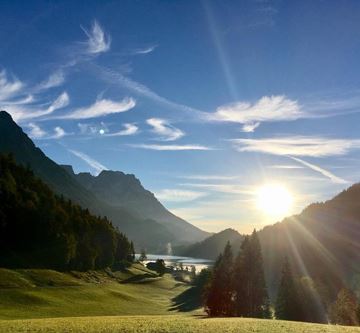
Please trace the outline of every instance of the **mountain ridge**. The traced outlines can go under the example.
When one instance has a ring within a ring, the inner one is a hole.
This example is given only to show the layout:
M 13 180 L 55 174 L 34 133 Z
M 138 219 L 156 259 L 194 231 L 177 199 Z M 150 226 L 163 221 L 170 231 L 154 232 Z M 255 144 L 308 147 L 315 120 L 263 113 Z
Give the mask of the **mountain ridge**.
M 39 177 L 58 194 L 70 199 L 84 207 L 89 209 L 93 214 L 107 216 L 113 223 L 117 227 L 136 243 L 134 244 L 139 248 L 143 247 L 148 249 L 148 251 L 161 252 L 167 248 L 168 243 L 180 243 L 184 241 L 177 236 L 178 230 L 171 230 L 171 226 L 164 223 L 159 223 L 153 219 L 148 217 L 139 217 L 120 205 L 111 205 L 102 200 L 79 182 L 76 177 L 71 175 L 73 171 L 72 166 L 62 167 L 46 156 L 33 142 L 13 120 L 11 116 L 5 111 L 0 111 L 0 153 L 8 153 L 12 154 L 17 162 L 25 166 L 29 166 L 38 177 Z M 195 230 L 199 230 L 199 241 L 202 237 L 206 237 L 207 233 L 187 223 L 185 229 L 189 226 Z
M 180 241 L 190 243 L 201 238 L 205 238 L 205 233 L 184 220 L 178 217 L 166 209 L 150 190 L 145 189 L 138 178 L 132 174 L 126 174 L 121 171 L 103 170 L 96 176 L 82 172 L 76 174 L 68 166 L 63 167 L 85 188 L 95 195 L 101 200 L 109 204 L 114 207 L 125 208 L 135 216 L 144 219 L 148 218 L 156 221 L 160 224 L 173 227 Z

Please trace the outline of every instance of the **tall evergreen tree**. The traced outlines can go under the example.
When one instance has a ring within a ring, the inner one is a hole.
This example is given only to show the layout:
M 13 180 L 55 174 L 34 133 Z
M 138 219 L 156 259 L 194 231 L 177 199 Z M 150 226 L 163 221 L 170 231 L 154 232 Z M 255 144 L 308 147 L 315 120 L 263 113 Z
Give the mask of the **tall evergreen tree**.
M 290 320 L 301 320 L 302 316 L 302 310 L 298 292 L 296 284 L 294 280 L 290 264 L 287 258 L 285 258 L 284 265 L 283 263 L 281 278 L 275 306 L 275 314 L 277 319 Z
M 234 301 L 234 313 L 238 316 L 264 318 L 268 318 L 271 316 L 269 306 L 269 300 L 267 292 L 263 267 L 263 263 L 260 243 L 255 229 L 251 236 L 247 236 L 242 243 L 238 257 L 236 259 L 233 277 L 234 290 L 235 294 Z
M 233 255 L 231 246 L 229 242 L 228 242 L 225 247 L 224 251 L 218 258 L 214 266 L 213 272 L 212 276 L 211 281 L 208 287 L 206 300 L 205 305 L 205 309 L 210 316 L 231 316 L 233 307 L 232 302 L 232 297 L 233 293 L 232 282 Z
M 335 324 L 345 325 L 352 326 L 358 326 L 360 323 L 360 306 L 359 302 L 356 297 L 356 296 L 351 290 L 342 288 L 339 293 L 336 300 L 330 307 L 330 312 L 329 310 L 330 318 L 331 322 Z

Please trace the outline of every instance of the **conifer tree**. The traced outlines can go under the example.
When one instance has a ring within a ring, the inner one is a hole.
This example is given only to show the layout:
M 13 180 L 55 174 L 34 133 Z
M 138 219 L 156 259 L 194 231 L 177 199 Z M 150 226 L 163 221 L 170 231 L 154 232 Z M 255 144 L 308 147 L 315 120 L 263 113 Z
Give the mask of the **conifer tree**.
M 261 250 L 261 246 L 255 229 L 251 236 L 247 236 L 242 243 L 239 254 L 236 260 L 233 277 L 234 291 L 234 313 L 238 316 L 264 318 L 268 318 L 271 316 L 269 306 L 269 300 L 266 287 Z
M 205 309 L 210 316 L 231 316 L 233 307 L 232 302 L 232 297 L 233 293 L 232 282 L 233 255 L 230 243 L 228 242 L 225 247 L 224 251 L 218 258 L 214 266 L 213 272 L 212 276 L 211 281 L 208 287 L 206 300 L 205 305 Z
M 283 265 L 280 283 L 275 306 L 275 314 L 277 319 L 292 320 L 300 320 L 302 317 L 302 311 L 299 296 L 295 282 L 293 276 L 290 264 L 286 257 Z

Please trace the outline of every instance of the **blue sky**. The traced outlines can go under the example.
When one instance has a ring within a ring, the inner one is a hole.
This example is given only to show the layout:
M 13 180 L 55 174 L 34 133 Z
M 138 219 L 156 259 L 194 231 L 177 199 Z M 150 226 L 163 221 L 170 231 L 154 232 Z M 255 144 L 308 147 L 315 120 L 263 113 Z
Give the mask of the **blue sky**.
M 0 108 L 8 111 L 46 154 L 59 163 L 72 164 L 77 172 L 89 171 L 95 174 L 106 168 L 135 174 L 170 210 L 205 230 L 217 231 L 230 226 L 244 233 L 277 220 L 260 212 L 254 201 L 256 189 L 267 183 L 283 184 L 293 195 L 295 201 L 290 213 L 298 212 L 311 202 L 324 200 L 359 180 L 360 142 L 360 74 L 360 2 L 354 1 L 120 1 L 55 2 L 45 1 L 0 1 Z

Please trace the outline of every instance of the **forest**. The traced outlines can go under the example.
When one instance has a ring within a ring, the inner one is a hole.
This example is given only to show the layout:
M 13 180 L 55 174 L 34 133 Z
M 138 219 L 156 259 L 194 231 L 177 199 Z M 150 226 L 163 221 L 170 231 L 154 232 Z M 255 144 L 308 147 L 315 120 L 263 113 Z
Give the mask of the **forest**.
M 87 270 L 104 268 L 134 260 L 134 245 L 125 235 L 115 228 L 107 218 L 91 215 L 88 209 L 84 209 L 61 196 L 55 195 L 52 191 L 43 181 L 36 177 L 30 169 L 16 164 L 11 155 L 0 155 L 0 266 L 10 268 L 50 268 L 60 270 Z
M 325 299 L 326 287 L 315 285 L 310 277 L 294 275 L 290 262 L 285 254 L 278 284 L 277 293 L 272 305 L 268 294 L 264 272 L 261 246 L 256 230 L 251 235 L 245 237 L 235 257 L 231 244 L 227 243 L 223 251 L 218 257 L 213 268 L 210 272 L 209 277 L 203 285 L 204 308 L 210 317 L 243 317 L 268 319 L 273 318 L 284 320 L 327 323 L 355 326 L 360 325 L 360 304 L 354 292 L 344 285 L 337 291 L 335 299 L 330 295 Z

